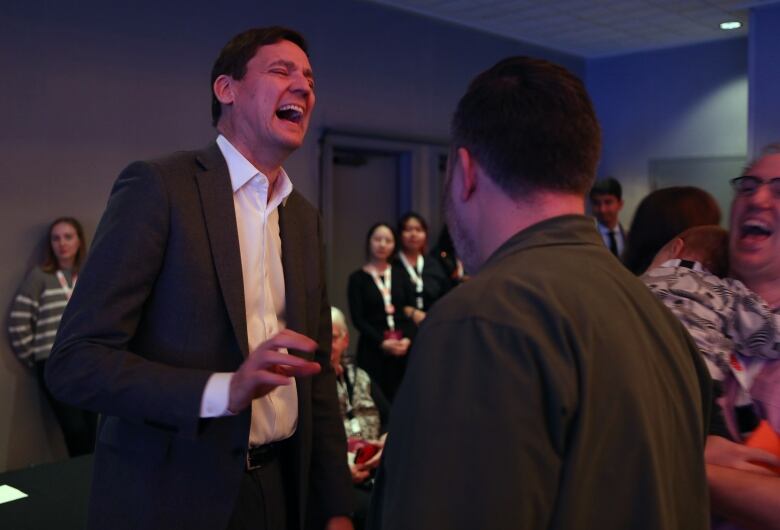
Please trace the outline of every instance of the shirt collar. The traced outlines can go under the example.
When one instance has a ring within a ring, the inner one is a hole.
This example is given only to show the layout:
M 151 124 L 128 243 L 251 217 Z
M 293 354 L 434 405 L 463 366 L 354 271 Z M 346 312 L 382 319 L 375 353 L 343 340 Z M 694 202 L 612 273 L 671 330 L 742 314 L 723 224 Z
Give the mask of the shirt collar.
M 707 272 L 704 268 L 701 263 L 697 261 L 676 259 L 672 259 L 666 261 L 659 265 L 659 267 L 665 267 L 672 268 L 681 267 L 688 268 L 694 271 L 699 272 Z
M 620 232 L 619 225 L 616 225 L 614 229 L 610 229 L 601 223 L 597 220 L 596 221 L 596 225 L 599 231 L 602 235 L 606 235 L 610 233 L 610 232 L 614 232 L 615 234 L 619 234 Z
M 227 164 L 233 192 L 237 191 L 256 175 L 260 175 L 261 178 L 268 182 L 267 176 L 261 172 L 238 151 L 232 143 L 220 134 L 217 139 L 216 142 L 220 149 Z M 287 199 L 293 190 L 292 182 L 284 169 L 280 167 L 280 172 L 274 190 L 273 203 L 286 203 Z

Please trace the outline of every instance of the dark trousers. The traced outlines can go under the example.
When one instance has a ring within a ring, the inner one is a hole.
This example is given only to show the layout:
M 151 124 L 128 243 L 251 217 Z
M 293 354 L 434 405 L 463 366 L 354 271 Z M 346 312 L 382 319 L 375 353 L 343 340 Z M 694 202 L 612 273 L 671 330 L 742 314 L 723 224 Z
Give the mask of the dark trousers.
M 261 467 L 244 472 L 237 500 L 227 530 L 283 530 L 287 528 L 287 512 L 288 508 L 285 495 L 280 459 L 277 457 Z
M 95 447 L 97 427 L 97 414 L 92 412 L 72 407 L 55 399 L 49 391 L 44 381 L 44 372 L 46 360 L 35 362 L 39 385 L 45 395 L 62 431 L 69 456 L 74 457 L 93 453 Z

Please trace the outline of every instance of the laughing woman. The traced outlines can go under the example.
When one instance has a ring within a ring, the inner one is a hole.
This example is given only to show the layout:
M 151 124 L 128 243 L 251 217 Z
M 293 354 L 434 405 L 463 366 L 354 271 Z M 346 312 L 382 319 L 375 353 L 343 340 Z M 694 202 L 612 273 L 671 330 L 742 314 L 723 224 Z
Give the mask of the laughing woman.
M 18 290 L 12 306 L 9 322 L 9 334 L 13 350 L 22 361 L 36 370 L 41 389 L 47 398 L 62 430 L 69 455 L 74 456 L 91 453 L 94 447 L 96 420 L 96 414 L 72 408 L 55 400 L 48 391 L 43 378 L 44 368 L 55 338 L 60 320 L 77 280 L 79 269 L 86 255 L 86 243 L 81 225 L 75 218 L 61 217 L 52 222 L 49 228 L 46 260 L 42 265 L 31 270 Z
M 352 321 L 360 333 L 357 351 L 357 365 L 366 371 L 377 384 L 388 400 L 392 401 L 406 368 L 407 356 L 415 327 L 401 309 L 413 303 L 413 291 L 403 270 L 391 264 L 391 258 L 395 249 L 395 236 L 388 224 L 378 223 L 369 230 L 366 245 L 367 263 L 360 269 L 351 274 L 348 283 L 348 299 Z

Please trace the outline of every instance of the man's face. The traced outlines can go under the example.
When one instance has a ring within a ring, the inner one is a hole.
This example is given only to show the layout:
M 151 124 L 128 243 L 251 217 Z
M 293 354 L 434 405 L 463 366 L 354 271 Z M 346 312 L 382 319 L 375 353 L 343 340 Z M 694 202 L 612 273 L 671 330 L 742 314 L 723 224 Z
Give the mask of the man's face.
M 593 194 L 590 199 L 591 207 L 593 213 L 597 220 L 603 225 L 611 229 L 616 227 L 618 223 L 618 215 L 623 206 L 623 201 L 612 194 Z
M 465 207 L 460 199 L 462 187 L 462 173 L 463 169 L 458 158 L 457 151 L 452 150 L 448 159 L 447 174 L 445 182 L 444 199 L 444 210 L 445 218 L 458 258 L 462 261 L 467 272 L 474 273 L 480 267 L 476 249 L 476 244 L 468 229 L 469 224 L 465 217 Z
M 750 286 L 763 282 L 780 280 L 780 198 L 774 196 L 768 185 L 762 185 L 751 194 L 735 194 L 731 210 L 730 243 L 730 259 L 733 274 Z M 744 173 L 758 178 L 765 182 L 773 178 L 780 177 L 780 154 L 771 154 L 763 157 Z
M 302 49 L 290 41 L 283 40 L 259 48 L 253 58 L 247 63 L 246 74 L 242 80 L 233 80 L 232 124 L 236 134 L 243 142 L 252 147 L 260 146 L 265 149 L 277 149 L 288 153 L 299 147 L 303 142 L 315 101 L 313 74 L 308 58 Z

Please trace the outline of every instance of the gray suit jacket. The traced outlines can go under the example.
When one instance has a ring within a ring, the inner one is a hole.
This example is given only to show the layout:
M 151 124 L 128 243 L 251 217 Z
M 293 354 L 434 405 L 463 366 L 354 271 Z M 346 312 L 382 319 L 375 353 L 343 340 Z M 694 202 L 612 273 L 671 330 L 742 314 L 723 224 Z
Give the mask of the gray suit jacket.
M 200 402 L 206 382 L 213 372 L 236 370 L 248 351 L 242 272 L 231 186 L 227 166 L 215 142 L 202 151 L 177 153 L 161 160 L 134 163 L 124 170 L 116 182 L 77 287 L 66 310 L 46 372 L 47 383 L 57 399 L 101 413 L 90 507 L 90 528 L 224 529 L 234 504 L 244 466 L 250 419 L 249 409 L 234 417 L 199 419 Z M 346 448 L 329 361 L 331 326 L 325 287 L 320 221 L 315 209 L 295 191 L 279 210 L 285 280 L 287 327 L 316 339 L 320 347 L 314 354 L 292 351 L 296 355 L 319 361 L 324 369 L 317 377 L 298 379 L 299 415 L 296 434 L 283 444 L 283 466 L 294 526 L 305 526 L 308 498 L 319 518 L 351 512 L 351 486 L 344 456 Z

